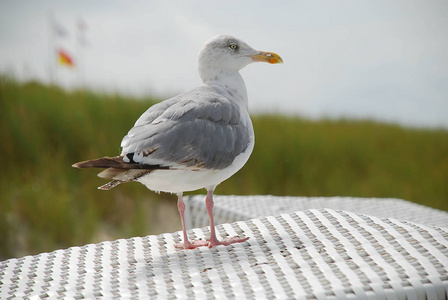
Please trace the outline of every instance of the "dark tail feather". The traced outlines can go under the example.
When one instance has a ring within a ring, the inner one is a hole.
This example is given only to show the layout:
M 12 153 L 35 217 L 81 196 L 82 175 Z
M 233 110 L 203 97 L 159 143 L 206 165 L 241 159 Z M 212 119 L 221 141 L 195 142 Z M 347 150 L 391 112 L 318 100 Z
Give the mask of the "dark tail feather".
M 114 180 L 109 182 L 108 183 L 103 185 L 99 187 L 98 188 L 98 189 L 105 190 L 109 190 L 120 184 L 126 182 L 124 181 L 118 180 Z
M 73 164 L 72 167 L 81 168 L 107 168 L 111 167 L 118 168 L 126 168 L 127 164 L 123 161 L 123 157 L 119 156 L 115 156 L 117 157 L 106 157 L 80 162 Z
M 81 168 L 105 168 L 107 169 L 98 174 L 98 176 L 107 179 L 113 179 L 108 183 L 101 186 L 97 189 L 105 190 L 109 190 L 122 183 L 134 181 L 147 174 L 154 170 L 161 169 L 169 169 L 169 167 L 164 167 L 157 165 L 143 165 L 136 163 L 127 163 L 123 161 L 123 156 L 118 156 L 114 157 L 106 157 L 80 162 L 76 163 L 72 165 L 72 167 Z
M 135 181 L 149 173 L 153 171 L 152 170 L 122 169 L 109 168 L 98 174 L 99 177 L 107 179 L 114 179 L 103 186 L 98 187 L 98 189 L 105 190 L 109 190 L 120 184 L 128 182 Z
M 114 157 L 105 157 L 76 163 L 72 165 L 72 167 L 79 168 L 103 168 L 126 169 L 143 169 L 148 170 L 165 169 L 169 169 L 169 167 L 165 167 L 157 165 L 147 165 L 135 163 L 127 163 L 123 161 L 123 156 L 118 156 Z

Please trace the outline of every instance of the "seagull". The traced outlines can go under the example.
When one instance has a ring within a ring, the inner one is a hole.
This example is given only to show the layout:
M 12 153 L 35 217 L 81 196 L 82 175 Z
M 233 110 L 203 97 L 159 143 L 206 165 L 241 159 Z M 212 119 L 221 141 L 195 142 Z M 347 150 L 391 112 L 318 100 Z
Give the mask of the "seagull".
M 98 176 L 112 181 L 98 188 L 102 190 L 108 190 L 120 184 L 135 181 L 142 183 L 150 190 L 177 194 L 179 211 L 183 230 L 183 243 L 176 244 L 176 248 L 191 249 L 203 246 L 211 248 L 218 245 L 228 245 L 247 241 L 248 237 L 232 237 L 222 240 L 217 240 L 213 215 L 213 193 L 217 185 L 230 177 L 243 167 L 248 160 L 254 147 L 255 138 L 253 127 L 248 110 L 248 98 L 244 81 L 239 71 L 250 63 L 257 62 L 266 62 L 272 64 L 282 63 L 282 57 L 272 52 L 257 51 L 241 40 L 228 35 L 220 35 L 211 39 L 204 44 L 198 55 L 198 68 L 203 84 L 193 89 L 154 105 L 144 112 L 121 142 L 122 151 L 120 155 L 115 157 L 106 157 L 75 163 L 72 167 L 81 168 L 106 168 Z M 185 205 L 182 199 L 183 192 L 197 190 L 203 188 L 207 190 L 206 203 L 210 224 L 210 239 L 188 241 L 184 217 Z

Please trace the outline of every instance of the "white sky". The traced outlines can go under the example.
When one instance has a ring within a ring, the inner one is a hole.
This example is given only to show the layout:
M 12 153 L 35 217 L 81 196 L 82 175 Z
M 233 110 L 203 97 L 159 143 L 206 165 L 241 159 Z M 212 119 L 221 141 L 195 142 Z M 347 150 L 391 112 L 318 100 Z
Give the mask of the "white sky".
M 74 70 L 56 67 L 57 82 L 67 87 L 75 86 L 81 82 L 96 90 L 118 92 L 135 95 L 153 94 L 167 97 L 192 88 L 200 84 L 197 68 L 197 54 L 205 40 L 219 34 L 230 34 L 242 39 L 256 49 L 277 52 L 284 60 L 284 65 L 252 64 L 242 71 L 247 86 L 251 112 L 276 112 L 313 117 L 333 117 L 368 118 L 413 126 L 448 127 L 448 0 L 415 0 L 288 1 L 148 1 L 130 1 L 42 0 L 38 1 L 2 0 L 0 4 L 0 72 L 13 74 L 20 79 L 36 78 L 46 82 L 50 82 L 50 67 L 55 64 L 50 48 L 48 15 L 51 10 L 57 20 L 69 33 L 69 37 L 54 41 L 72 53 L 78 65 Z M 87 24 L 86 36 L 89 46 L 82 48 L 76 44 L 76 24 L 80 16 Z

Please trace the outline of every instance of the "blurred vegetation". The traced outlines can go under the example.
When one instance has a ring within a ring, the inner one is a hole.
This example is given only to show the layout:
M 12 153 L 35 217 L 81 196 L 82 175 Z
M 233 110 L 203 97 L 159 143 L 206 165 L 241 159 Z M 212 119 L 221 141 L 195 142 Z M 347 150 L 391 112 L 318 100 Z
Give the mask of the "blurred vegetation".
M 75 162 L 107 155 L 111 156 L 120 154 L 120 141 L 137 119 L 156 100 L 152 99 L 136 99 L 114 95 L 99 94 L 84 90 L 68 92 L 56 87 L 33 82 L 21 83 L 3 76 L 0 80 L 0 150 L 1 164 L 0 187 L 0 260 L 104 240 L 151 234 L 180 229 L 175 196 L 150 192 L 143 185 L 136 183 L 125 184 L 107 192 L 97 190 L 105 181 L 96 177 L 98 170 L 80 170 L 70 167 Z M 448 211 L 448 132 L 443 130 L 413 129 L 367 121 L 316 121 L 276 115 L 256 115 L 253 119 L 256 136 L 256 146 L 251 158 L 244 168 L 217 188 L 216 194 L 257 194 L 326 196 L 396 197 Z

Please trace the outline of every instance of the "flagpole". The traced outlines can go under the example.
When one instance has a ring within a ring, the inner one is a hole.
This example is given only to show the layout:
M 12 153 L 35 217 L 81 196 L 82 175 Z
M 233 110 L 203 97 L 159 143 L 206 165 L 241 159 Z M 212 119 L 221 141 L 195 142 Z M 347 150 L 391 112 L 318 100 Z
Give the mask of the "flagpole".
M 58 77 L 61 76 L 60 70 L 58 68 L 59 64 L 64 67 L 73 68 L 75 67 L 75 63 L 73 57 L 70 52 L 64 49 L 61 45 L 61 39 L 67 38 L 68 34 L 67 30 L 59 23 L 54 14 L 53 11 L 49 11 L 48 17 L 50 30 L 49 35 L 49 47 L 50 59 L 49 63 L 50 77 L 53 84 L 62 84 L 61 78 Z M 69 77 L 73 78 L 71 81 L 76 84 L 76 77 L 73 75 Z
M 55 24 L 54 15 L 51 9 L 48 13 L 49 29 L 48 48 L 49 46 L 49 75 L 51 84 L 56 84 L 56 79 L 57 75 L 56 72 L 55 59 L 54 59 L 56 54 L 55 35 Z
M 78 64 L 77 62 L 78 68 L 78 83 L 80 88 L 85 88 L 84 73 L 84 56 L 82 44 L 81 44 L 84 38 L 84 31 L 83 24 L 81 24 L 82 20 L 78 17 L 77 24 L 77 39 L 76 43 L 77 47 Z

